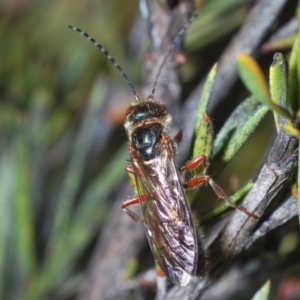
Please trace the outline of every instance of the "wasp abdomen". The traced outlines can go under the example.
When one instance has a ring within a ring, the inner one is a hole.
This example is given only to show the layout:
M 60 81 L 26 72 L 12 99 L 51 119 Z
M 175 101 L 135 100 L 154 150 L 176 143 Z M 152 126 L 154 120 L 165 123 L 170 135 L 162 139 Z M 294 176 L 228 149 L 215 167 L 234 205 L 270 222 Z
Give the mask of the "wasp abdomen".
M 150 160 L 156 157 L 156 154 L 155 147 L 160 140 L 163 127 L 161 124 L 157 123 L 154 124 L 146 125 L 135 129 L 132 135 L 132 143 L 137 152 L 140 154 L 141 158 L 142 159 L 146 161 Z

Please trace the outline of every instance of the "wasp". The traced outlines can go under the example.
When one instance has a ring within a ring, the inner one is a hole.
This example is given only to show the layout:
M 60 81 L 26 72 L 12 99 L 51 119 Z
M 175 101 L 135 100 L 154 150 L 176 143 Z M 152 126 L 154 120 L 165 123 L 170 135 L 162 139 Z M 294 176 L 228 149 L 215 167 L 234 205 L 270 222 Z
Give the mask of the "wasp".
M 204 252 L 200 244 L 184 188 L 195 188 L 207 182 L 219 197 L 229 201 L 225 193 L 208 175 L 202 175 L 183 183 L 181 179 L 181 175 L 175 163 L 176 147 L 182 137 L 182 130 L 178 133 L 174 139 L 170 138 L 168 131 L 172 118 L 164 104 L 154 97 L 155 90 L 157 82 L 164 65 L 189 25 L 199 15 L 195 14 L 188 21 L 177 35 L 164 58 L 155 77 L 151 93 L 148 98 L 143 98 L 138 95 L 131 81 L 121 67 L 102 45 L 85 32 L 75 26 L 68 26 L 72 29 L 82 34 L 104 53 L 126 80 L 132 91 L 135 99 L 134 103 L 126 110 L 126 117 L 124 126 L 128 137 L 128 147 L 130 159 L 125 168 L 127 172 L 134 175 L 138 196 L 122 202 L 121 206 L 133 220 L 138 221 L 143 220 L 148 241 L 155 259 L 161 270 L 174 285 L 181 286 L 187 286 L 191 280 L 196 274 L 199 254 L 204 256 Z M 202 164 L 207 168 L 206 158 L 202 155 L 191 160 L 182 167 L 181 171 L 190 171 Z M 142 211 L 142 219 L 127 207 L 140 203 Z M 249 214 L 246 210 L 231 203 L 236 207 Z

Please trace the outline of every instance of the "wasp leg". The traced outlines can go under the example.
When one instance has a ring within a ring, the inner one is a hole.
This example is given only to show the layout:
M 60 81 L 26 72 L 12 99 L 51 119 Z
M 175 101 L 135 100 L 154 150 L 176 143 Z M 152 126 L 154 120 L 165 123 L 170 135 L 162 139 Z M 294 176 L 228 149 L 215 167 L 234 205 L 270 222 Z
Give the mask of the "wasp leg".
M 130 216 L 132 220 L 138 223 L 141 223 L 143 221 L 143 217 L 140 216 L 130 210 L 126 208 L 123 208 L 124 211 Z
M 174 138 L 175 143 L 178 144 L 180 143 L 183 137 L 183 130 L 180 129 Z
M 132 164 L 126 164 L 124 168 L 126 172 L 131 174 L 136 175 L 140 177 L 143 175 L 137 170 L 133 169 L 133 168 Z
M 183 167 L 182 166 L 181 171 L 190 171 L 198 167 L 203 163 L 204 167 L 204 175 L 209 167 L 209 163 L 205 155 L 201 155 L 199 156 L 198 156 L 185 163 Z
M 138 204 L 141 202 L 148 201 L 149 198 L 148 195 L 144 194 L 146 195 L 137 196 L 130 199 L 122 202 L 121 204 L 121 208 L 136 222 L 141 222 L 143 221 L 143 217 L 140 216 L 128 209 L 127 207 L 133 205 Z
M 243 212 L 249 216 L 253 217 L 257 219 L 259 218 L 258 216 L 250 212 L 244 208 L 238 205 L 237 205 L 231 201 L 230 200 L 226 194 L 218 184 L 208 175 L 204 175 L 197 177 L 190 180 L 186 183 L 185 182 L 184 187 L 189 188 L 196 188 L 203 184 L 204 183 L 209 183 L 209 184 L 215 193 L 219 198 L 223 199 L 228 202 L 231 206 Z
M 136 174 L 131 164 L 126 164 L 124 168 L 126 171 L 127 172 L 131 174 Z
M 147 196 L 149 195 L 140 195 L 142 196 L 137 196 L 130 199 L 122 202 L 121 204 L 121 208 L 136 222 L 141 222 L 143 221 L 143 217 L 140 216 L 128 209 L 127 207 L 133 205 L 139 204 L 140 202 L 147 201 L 149 197 Z M 125 170 L 130 174 L 136 175 L 137 176 L 141 176 L 133 167 L 131 163 L 131 161 L 127 161 L 127 163 L 125 166 Z

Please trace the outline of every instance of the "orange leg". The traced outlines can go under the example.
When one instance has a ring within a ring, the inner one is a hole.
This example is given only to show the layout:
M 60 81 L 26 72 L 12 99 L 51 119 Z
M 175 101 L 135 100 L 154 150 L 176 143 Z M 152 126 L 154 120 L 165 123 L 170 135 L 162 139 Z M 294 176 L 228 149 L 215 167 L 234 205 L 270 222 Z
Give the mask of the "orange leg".
M 180 169 L 183 171 L 190 171 L 198 167 L 203 163 L 204 167 L 204 173 L 206 173 L 206 172 L 209 167 L 209 163 L 205 155 L 201 155 L 197 157 L 196 157 L 185 163 L 183 167 Z
M 143 221 L 143 217 L 140 216 L 128 209 L 127 207 L 133 205 L 138 204 L 141 202 L 143 202 L 148 201 L 149 197 L 146 193 L 145 195 L 137 196 L 122 202 L 121 204 L 121 208 L 136 222 L 141 222 Z
M 149 200 L 149 197 L 146 193 L 145 195 L 137 196 L 122 202 L 121 204 L 121 208 L 123 209 L 127 208 L 127 207 L 132 205 L 139 204 L 141 202 L 145 202 Z
M 142 177 L 142 175 L 140 171 L 139 170 L 135 170 L 132 165 L 133 164 L 128 164 L 130 163 L 126 164 L 124 168 L 126 172 L 127 172 L 131 174 L 136 175 L 140 177 Z
M 203 184 L 204 183 L 209 183 L 209 184 L 215 193 L 219 198 L 223 199 L 228 202 L 231 206 L 243 212 L 249 216 L 253 217 L 257 219 L 259 218 L 258 216 L 250 212 L 244 208 L 238 205 L 237 205 L 231 201 L 230 200 L 226 194 L 222 189 L 210 176 L 206 175 L 202 175 L 202 176 L 197 177 L 190 180 L 186 183 L 185 182 L 184 187 L 189 188 L 196 188 Z
M 122 202 L 121 204 L 121 208 L 136 222 L 140 222 L 143 221 L 143 217 L 140 216 L 128 209 L 127 207 L 138 204 L 141 202 L 146 201 L 149 199 L 148 195 L 144 194 L 146 195 L 137 196 Z M 129 173 L 131 174 L 140 176 L 134 169 L 131 163 L 130 162 L 125 165 L 125 170 Z
M 130 173 L 131 174 L 135 174 L 135 172 L 132 166 L 133 165 L 127 164 L 126 164 L 124 168 L 126 172 Z

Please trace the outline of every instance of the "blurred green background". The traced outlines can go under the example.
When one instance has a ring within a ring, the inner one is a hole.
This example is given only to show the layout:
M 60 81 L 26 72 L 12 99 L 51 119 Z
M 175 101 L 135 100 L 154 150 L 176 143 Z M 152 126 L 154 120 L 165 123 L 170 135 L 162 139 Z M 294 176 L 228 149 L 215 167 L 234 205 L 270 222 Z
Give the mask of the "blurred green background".
M 112 134 L 114 128 L 120 128 L 126 104 L 116 105 L 110 104 L 113 109 L 109 112 L 108 94 L 121 94 L 126 85 L 107 58 L 88 42 L 66 26 L 73 25 L 80 27 L 101 41 L 126 69 L 133 81 L 138 82 L 138 57 L 129 58 L 126 44 L 131 28 L 138 14 L 138 1 L 130 1 L 130 5 L 122 5 L 123 1 L 32 1 L 0 1 L 0 32 L 1 36 L 0 57 L 0 149 L 0 299 L 45 299 L 54 294 L 67 298 L 75 293 L 80 279 L 75 269 L 78 264 L 78 258 L 96 235 L 108 214 L 108 205 L 102 205 L 108 195 L 124 174 L 123 167 L 127 153 L 124 147 L 118 151 L 119 147 L 107 148 L 105 143 Z M 120 141 L 114 141 L 115 146 L 125 142 L 125 135 L 121 130 Z M 115 154 L 114 161 L 107 160 Z M 120 89 L 113 88 L 120 83 Z M 108 111 L 106 118 L 104 111 Z

